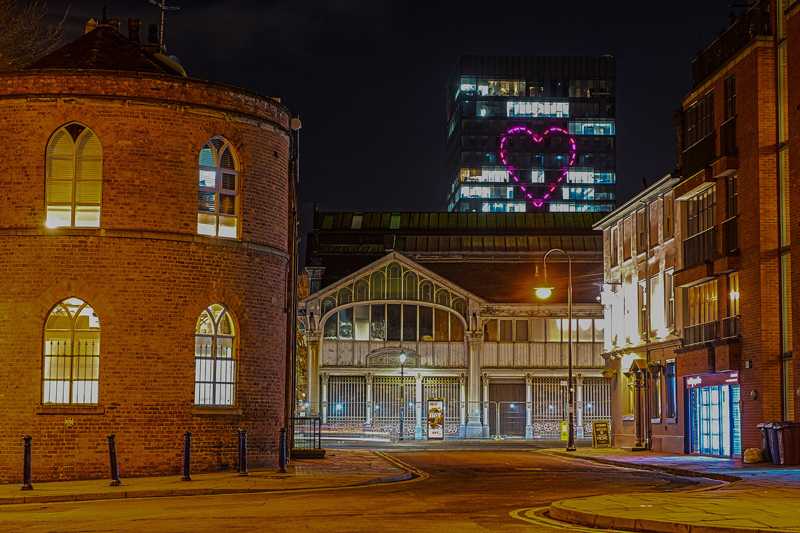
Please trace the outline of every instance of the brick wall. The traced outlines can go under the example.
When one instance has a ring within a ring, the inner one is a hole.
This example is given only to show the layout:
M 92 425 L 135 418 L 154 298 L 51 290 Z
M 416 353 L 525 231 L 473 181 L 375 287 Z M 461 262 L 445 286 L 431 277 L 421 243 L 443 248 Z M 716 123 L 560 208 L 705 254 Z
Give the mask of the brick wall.
M 800 3 L 796 3 L 787 15 L 786 23 L 788 60 L 787 64 L 788 86 L 789 167 L 790 201 L 792 256 L 792 290 L 793 342 L 796 347 L 800 341 L 800 276 L 800 206 L 800 68 L 796 65 L 800 59 Z M 793 348 L 794 377 L 792 385 L 795 396 L 795 420 L 800 420 L 800 399 L 796 396 L 800 386 L 800 359 L 797 348 Z
M 13 156 L 0 159 L 0 189 L 4 205 L 0 212 L 0 352 L 6 355 L 0 369 L 0 408 L 4 414 L 0 445 L 0 481 L 20 481 L 23 433 L 33 435 L 33 479 L 70 479 L 108 475 L 106 434 L 116 433 L 121 473 L 126 476 L 178 472 L 183 431 L 194 433 L 193 462 L 196 471 L 236 466 L 236 428 L 249 430 L 250 460 L 256 466 L 276 463 L 278 432 L 283 422 L 286 327 L 285 305 L 288 192 L 288 113 L 277 103 L 227 87 L 159 76 L 43 72 L 0 76 L 0 122 Z M 68 408 L 61 411 L 42 406 L 43 325 L 53 305 L 74 295 L 93 306 L 101 322 L 99 406 L 94 409 Z M 95 131 L 103 147 L 103 200 L 100 229 L 45 229 L 44 150 L 49 137 L 61 124 L 78 121 Z M 194 408 L 194 328 L 200 312 L 211 303 L 227 304 L 237 323 L 238 361 L 237 405 L 232 409 L 214 410 Z M 235 147 L 240 160 L 241 241 L 196 236 L 198 151 L 211 136 L 224 135 Z

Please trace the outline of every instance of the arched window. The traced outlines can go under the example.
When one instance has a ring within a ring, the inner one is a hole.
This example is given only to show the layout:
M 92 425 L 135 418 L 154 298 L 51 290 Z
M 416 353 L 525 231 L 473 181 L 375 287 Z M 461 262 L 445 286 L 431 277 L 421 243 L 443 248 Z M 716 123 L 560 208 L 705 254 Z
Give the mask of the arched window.
M 371 290 L 370 299 L 375 300 L 380 300 L 385 299 L 385 274 L 381 271 L 375 271 L 371 276 Z
M 321 308 L 321 314 L 324 315 L 329 311 L 336 307 L 336 299 L 333 297 L 327 297 L 322 301 Z
M 355 288 L 354 301 L 365 301 L 369 299 L 369 285 L 368 280 L 364 278 L 359 280 L 355 284 Z
M 436 303 L 440 305 L 446 306 L 450 307 L 450 296 L 449 292 L 445 289 L 438 289 L 436 293 Z
M 399 264 L 393 262 L 387 269 L 387 277 L 388 281 L 387 294 L 387 299 L 402 299 L 402 270 Z
M 233 148 L 228 141 L 220 137 L 215 137 L 206 143 L 200 151 L 199 158 L 198 224 L 198 234 L 231 238 L 238 238 L 238 167 Z
M 99 227 L 102 189 L 102 149 L 98 138 L 89 128 L 77 123 L 70 123 L 56 131 L 49 140 L 46 151 L 46 219 L 45 223 L 47 227 Z
M 427 302 L 433 303 L 433 285 L 429 280 L 425 280 L 420 283 L 419 291 L 420 293 L 420 300 Z
M 43 384 L 43 404 L 98 404 L 100 341 L 100 321 L 92 308 L 79 298 L 69 298 L 59 303 L 51 310 L 45 325 L 44 339 Z
M 220 304 L 213 304 L 201 313 L 196 323 L 195 342 L 195 404 L 206 406 L 231 406 L 235 404 L 236 365 L 235 330 L 234 322 L 226 307 Z
M 352 302 L 352 291 L 349 287 L 344 287 L 338 291 L 338 304 L 339 306 L 347 304 Z
M 409 300 L 417 300 L 417 274 L 409 270 L 404 276 L 404 299 Z
M 459 297 L 455 297 L 452 301 L 451 307 L 462 316 L 466 317 L 466 303 L 464 299 Z

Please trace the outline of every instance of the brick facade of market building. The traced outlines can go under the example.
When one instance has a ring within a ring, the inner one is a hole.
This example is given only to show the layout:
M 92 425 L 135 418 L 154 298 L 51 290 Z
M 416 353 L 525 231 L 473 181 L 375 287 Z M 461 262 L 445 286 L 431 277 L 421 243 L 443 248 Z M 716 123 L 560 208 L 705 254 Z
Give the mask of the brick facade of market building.
M 201 471 L 236 467 L 238 428 L 248 430 L 250 465 L 273 465 L 277 463 L 279 430 L 284 424 L 290 142 L 289 113 L 280 103 L 239 89 L 183 77 L 179 68 L 104 24 L 28 69 L 0 75 L 0 123 L 15 154 L 0 161 L 4 207 L 0 212 L 0 318 L 0 350 L 7 356 L 0 372 L 0 407 L 4 429 L 0 438 L 0 482 L 22 480 L 22 435 L 32 435 L 34 480 L 90 478 L 108 475 L 107 435 L 115 433 L 122 477 L 179 472 L 183 432 L 193 432 L 193 470 Z M 214 150 L 213 141 L 232 150 L 236 176 L 230 217 L 219 216 L 221 195 L 203 208 L 198 208 L 198 158 Z M 54 134 L 77 132 L 73 181 L 72 204 L 53 208 L 58 165 Z M 92 195 L 80 188 L 91 164 L 76 157 L 83 143 L 95 142 L 100 154 L 101 198 L 87 209 L 75 203 Z M 66 350 L 54 356 L 50 319 L 85 303 L 84 314 L 76 317 Z M 233 238 L 199 234 L 199 217 L 234 225 Z M 198 328 L 205 312 L 216 325 L 213 334 L 203 336 Z M 99 213 L 99 223 L 77 224 L 81 209 Z M 54 222 L 60 209 L 73 217 L 71 225 Z M 216 351 L 200 361 L 199 345 Z M 213 368 L 213 377 L 198 377 L 199 368 Z M 197 401 L 203 390 L 211 390 L 211 399 Z M 222 384 L 222 368 L 233 376 Z

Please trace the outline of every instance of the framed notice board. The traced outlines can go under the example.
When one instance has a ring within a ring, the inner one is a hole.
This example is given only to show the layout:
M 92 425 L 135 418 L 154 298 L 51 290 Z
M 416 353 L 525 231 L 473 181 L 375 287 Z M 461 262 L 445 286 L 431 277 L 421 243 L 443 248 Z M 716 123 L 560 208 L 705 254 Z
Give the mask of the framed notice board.
M 610 431 L 610 423 L 606 419 L 601 421 L 596 421 L 592 423 L 593 432 L 592 430 L 593 447 L 600 448 L 609 447 L 611 446 Z

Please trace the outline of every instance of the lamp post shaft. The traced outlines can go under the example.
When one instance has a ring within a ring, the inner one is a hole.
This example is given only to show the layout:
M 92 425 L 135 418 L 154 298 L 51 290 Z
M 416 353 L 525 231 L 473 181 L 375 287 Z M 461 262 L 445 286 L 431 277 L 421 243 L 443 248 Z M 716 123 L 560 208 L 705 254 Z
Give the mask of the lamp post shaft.
M 400 421 L 400 430 L 399 440 L 403 440 L 404 436 L 404 429 L 405 407 L 405 393 L 404 370 L 404 363 L 401 362 L 401 392 Z
M 573 381 L 573 364 L 572 341 L 573 310 L 572 301 L 573 292 L 572 269 L 571 256 L 567 251 L 557 248 L 553 248 L 546 253 L 543 260 L 543 266 L 545 278 L 547 278 L 547 260 L 551 253 L 555 252 L 559 252 L 566 256 L 568 264 L 568 287 L 567 291 L 568 331 L 568 337 L 567 341 L 568 349 L 568 437 L 566 451 L 575 451 L 575 429 L 574 425 L 575 403 L 575 397 Z

